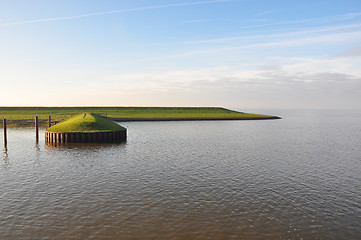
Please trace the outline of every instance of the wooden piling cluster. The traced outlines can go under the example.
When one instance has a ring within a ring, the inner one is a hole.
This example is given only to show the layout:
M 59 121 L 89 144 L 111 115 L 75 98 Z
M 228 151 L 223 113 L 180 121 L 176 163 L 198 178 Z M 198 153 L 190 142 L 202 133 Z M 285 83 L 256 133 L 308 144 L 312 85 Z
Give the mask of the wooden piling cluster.
M 55 143 L 120 143 L 126 141 L 127 133 L 125 129 L 121 131 L 117 131 L 97 132 L 57 132 L 45 131 L 45 142 L 50 144 Z
M 38 144 L 39 138 L 39 120 L 37 115 L 35 118 L 35 130 L 36 144 Z M 3 122 L 4 136 L 4 146 L 7 147 L 7 123 L 6 118 L 3 118 Z M 49 126 L 51 125 L 50 120 L 51 122 L 51 118 L 49 115 Z
M 4 118 L 3 121 L 4 137 L 4 145 L 6 149 L 7 143 L 7 127 L 6 118 Z

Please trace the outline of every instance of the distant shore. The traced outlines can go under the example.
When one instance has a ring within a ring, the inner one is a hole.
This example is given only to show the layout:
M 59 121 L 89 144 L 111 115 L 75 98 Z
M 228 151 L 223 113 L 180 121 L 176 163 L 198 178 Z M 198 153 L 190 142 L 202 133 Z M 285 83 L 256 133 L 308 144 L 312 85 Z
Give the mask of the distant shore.
M 9 127 L 33 126 L 35 116 L 38 116 L 40 126 L 47 126 L 49 117 L 51 115 L 52 125 L 53 125 L 77 114 L 86 112 L 93 113 L 106 117 L 114 121 L 121 122 L 150 121 L 193 121 L 228 120 L 262 120 L 281 119 L 278 116 L 247 113 L 235 111 L 220 107 L 0 107 L 0 118 L 6 118 Z
M 264 120 L 281 119 L 281 117 L 275 116 L 266 116 L 264 117 L 244 117 L 236 118 L 238 117 L 228 118 L 216 118 L 218 117 L 210 118 L 114 118 L 111 120 L 118 122 L 129 122 L 148 121 L 209 121 L 236 120 Z

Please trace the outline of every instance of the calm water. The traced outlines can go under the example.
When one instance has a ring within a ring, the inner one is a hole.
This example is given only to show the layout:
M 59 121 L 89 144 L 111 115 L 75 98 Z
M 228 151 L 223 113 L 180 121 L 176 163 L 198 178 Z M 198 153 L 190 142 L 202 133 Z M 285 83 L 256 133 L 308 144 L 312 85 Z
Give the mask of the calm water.
M 302 239 L 361 239 L 361 114 L 357 112 L 302 111 L 298 112 L 271 112 L 282 116 L 283 120 L 253 121 L 151 122 L 122 123 L 128 130 L 128 142 L 120 145 L 100 145 L 86 146 L 78 145 L 60 148 L 45 146 L 43 136 L 39 145 L 35 145 L 34 129 L 9 129 L 7 150 L 3 149 L 1 128 L 0 197 L 0 239 L 7 239 Z

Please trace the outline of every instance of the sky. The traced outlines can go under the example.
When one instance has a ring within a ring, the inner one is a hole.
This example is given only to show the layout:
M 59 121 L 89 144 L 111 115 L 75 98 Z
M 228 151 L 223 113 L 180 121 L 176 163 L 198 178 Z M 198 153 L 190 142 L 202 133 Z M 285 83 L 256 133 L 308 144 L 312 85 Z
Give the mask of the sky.
M 0 0 L 0 106 L 219 106 L 235 109 L 352 109 L 361 110 L 361 0 L 355 0 L 196 0 L 76 0 Z

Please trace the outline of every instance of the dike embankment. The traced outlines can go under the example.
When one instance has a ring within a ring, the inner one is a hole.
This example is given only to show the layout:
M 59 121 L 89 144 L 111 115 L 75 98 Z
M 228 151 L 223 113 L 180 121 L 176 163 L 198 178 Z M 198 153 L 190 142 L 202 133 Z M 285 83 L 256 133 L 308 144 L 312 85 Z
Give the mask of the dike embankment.
M 225 118 L 215 118 L 217 117 L 211 118 L 109 118 L 112 120 L 116 122 L 128 122 L 147 121 L 213 121 L 232 120 L 269 120 L 282 119 L 281 117 L 275 116 L 266 116 L 264 117 L 249 117 L 237 118 L 233 117 Z

